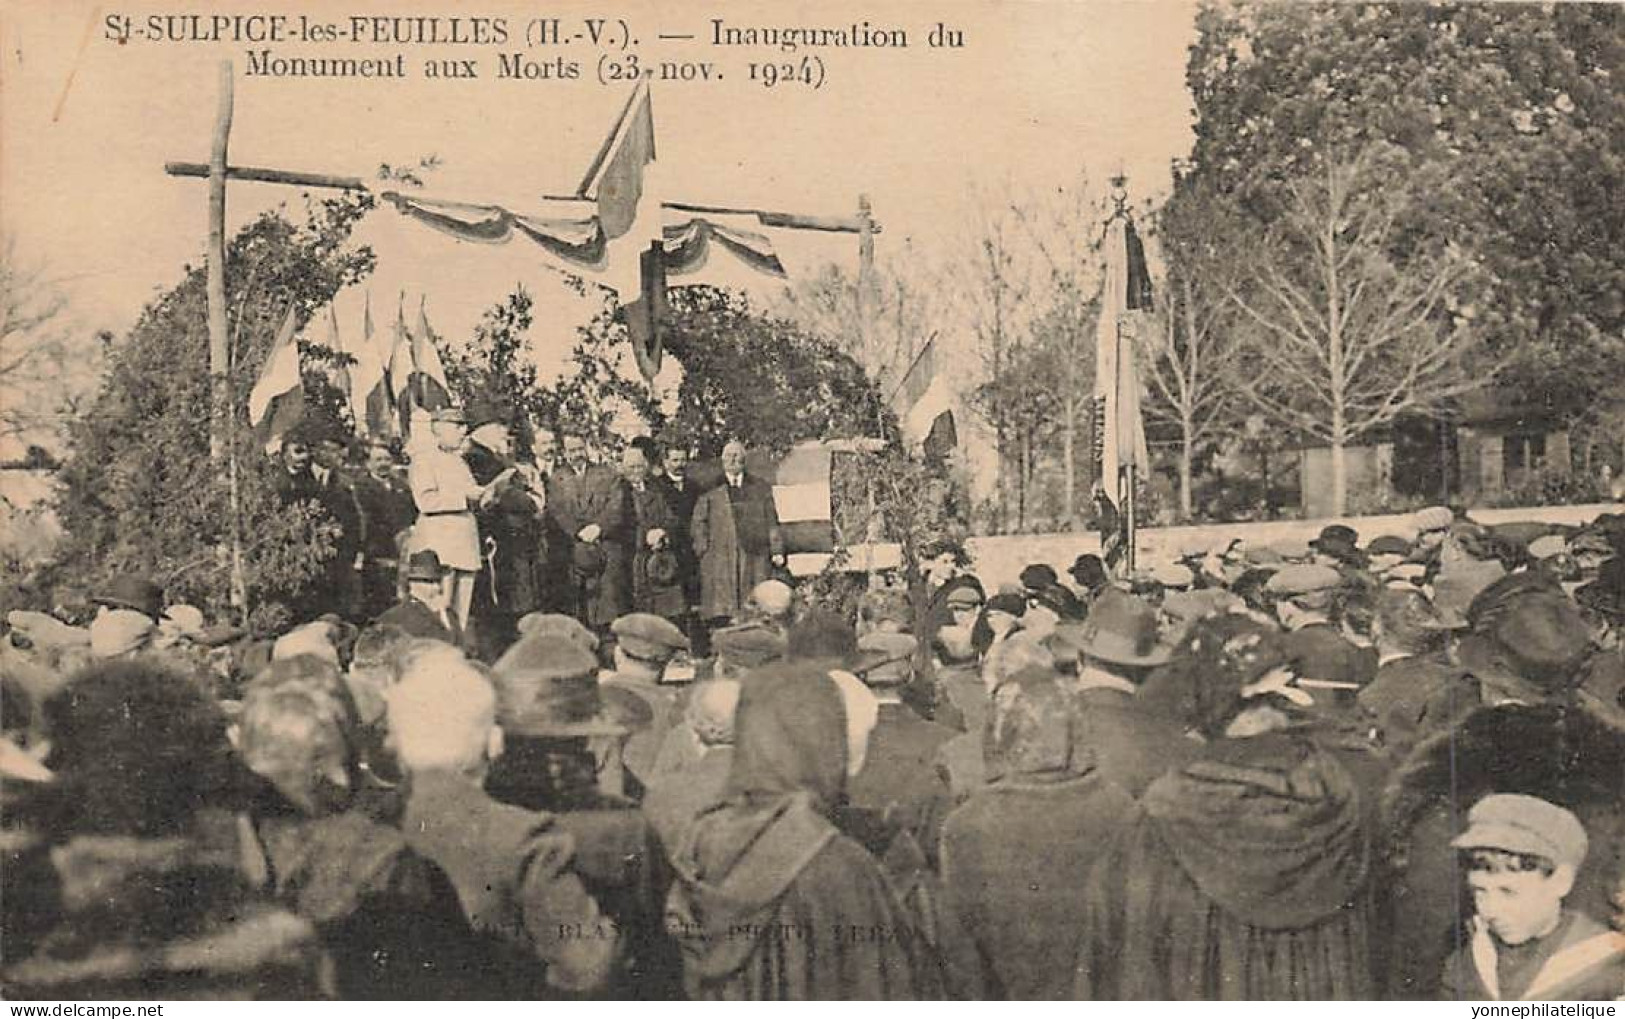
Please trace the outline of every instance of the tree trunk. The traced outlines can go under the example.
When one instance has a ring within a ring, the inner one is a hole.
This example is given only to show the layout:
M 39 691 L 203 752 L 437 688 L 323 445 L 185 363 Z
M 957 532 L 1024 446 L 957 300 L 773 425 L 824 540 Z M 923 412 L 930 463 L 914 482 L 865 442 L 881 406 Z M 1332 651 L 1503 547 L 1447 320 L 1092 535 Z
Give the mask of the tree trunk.
M 1179 492 L 1181 516 L 1181 522 L 1190 522 L 1193 516 L 1192 472 L 1193 448 L 1189 428 L 1188 424 L 1182 441 L 1179 465 Z
M 1063 454 L 1064 459 L 1063 519 L 1065 530 L 1072 530 L 1075 519 L 1076 467 L 1075 458 L 1075 436 L 1078 400 L 1075 388 L 1069 387 L 1064 404 Z
M 1339 437 L 1331 442 L 1332 492 L 1332 517 L 1342 517 L 1347 511 L 1347 470 L 1345 442 Z

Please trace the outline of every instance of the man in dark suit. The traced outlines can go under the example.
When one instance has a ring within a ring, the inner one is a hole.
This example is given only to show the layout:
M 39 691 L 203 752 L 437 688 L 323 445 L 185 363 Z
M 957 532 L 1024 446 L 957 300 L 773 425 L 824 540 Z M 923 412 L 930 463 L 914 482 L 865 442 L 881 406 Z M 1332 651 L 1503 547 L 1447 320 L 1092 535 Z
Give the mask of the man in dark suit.
M 567 538 L 560 568 L 570 574 L 575 595 L 572 613 L 592 628 L 602 633 L 617 618 L 631 609 L 631 534 L 634 524 L 629 489 L 614 469 L 592 464 L 584 437 L 568 434 L 563 440 L 563 466 L 550 477 L 546 494 L 547 512 L 557 528 Z
M 326 611 L 334 612 L 346 618 L 356 618 L 360 605 L 360 573 L 363 563 L 363 521 L 347 459 L 347 446 L 342 436 L 329 429 L 317 435 L 312 452 L 314 461 L 311 471 L 317 487 L 317 498 L 339 529 L 334 539 L 335 554 L 327 563 L 325 596 Z
M 400 560 L 403 537 L 415 521 L 416 509 L 410 489 L 397 467 L 390 446 L 382 440 L 375 440 L 368 445 L 366 471 L 355 478 L 354 491 L 359 508 L 362 537 L 361 616 L 369 620 L 386 610 L 396 600 L 403 565 Z
M 699 609 L 702 618 L 711 620 L 736 617 L 756 584 L 771 578 L 773 567 L 785 565 L 784 548 L 771 486 L 745 471 L 746 448 L 737 442 L 729 442 L 722 452 L 723 483 L 698 498 L 692 519 L 691 538 L 700 569 L 701 587 Z
M 413 849 L 438 864 L 451 880 L 472 928 L 494 944 L 489 973 L 497 982 L 496 990 L 522 994 L 535 989 L 523 986 L 539 972 L 547 987 L 573 995 L 604 990 L 620 938 L 573 870 L 573 838 L 559 829 L 551 815 L 496 802 L 481 787 L 491 760 L 501 753 L 501 732 L 496 727 L 496 694 L 489 680 L 454 649 L 439 648 L 408 658 L 401 681 L 388 695 L 390 728 L 401 760 L 411 774 L 410 793 L 402 826 Z
M 697 603 L 699 595 L 698 565 L 694 555 L 691 534 L 691 524 L 694 508 L 699 496 L 699 485 L 689 474 L 689 451 L 682 446 L 672 445 L 664 449 L 661 459 L 661 470 L 651 482 L 669 507 L 671 520 L 671 542 L 673 550 L 678 556 L 685 597 L 690 605 Z

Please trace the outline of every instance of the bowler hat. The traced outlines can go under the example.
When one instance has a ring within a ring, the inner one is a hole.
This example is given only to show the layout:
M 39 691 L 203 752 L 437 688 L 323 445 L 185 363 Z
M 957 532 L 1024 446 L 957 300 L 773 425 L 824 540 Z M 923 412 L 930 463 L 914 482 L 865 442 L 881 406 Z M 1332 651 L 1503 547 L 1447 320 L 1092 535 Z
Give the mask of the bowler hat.
M 660 549 L 649 554 L 646 559 L 644 569 L 647 580 L 654 587 L 671 587 L 679 581 L 680 565 L 676 555 L 668 549 Z
M 1590 651 L 1590 634 L 1575 604 L 1559 591 L 1534 591 L 1516 598 L 1479 629 L 1462 640 L 1459 649 L 1460 660 L 1479 678 L 1545 697 L 1571 689 L 1579 680 L 1578 669 Z
M 1090 590 L 1104 586 L 1109 580 L 1103 561 L 1098 555 L 1086 553 L 1077 556 L 1069 570 L 1070 575 L 1082 586 Z
M 1019 579 L 1022 586 L 1030 590 L 1045 588 L 1058 584 L 1058 577 L 1054 568 L 1047 564 L 1040 563 L 1028 564 L 1020 573 Z
M 163 593 L 159 585 L 145 578 L 127 575 L 114 578 L 100 593 L 91 598 L 94 603 L 111 607 L 129 609 L 152 617 L 156 622 L 162 610 Z
M 432 550 L 422 550 L 412 553 L 408 561 L 407 580 L 412 581 L 439 582 L 447 572 L 437 554 Z
M 1147 604 L 1132 596 L 1121 593 L 1109 593 L 1095 602 L 1087 619 L 1072 630 L 1068 639 L 1087 657 L 1121 665 L 1140 666 L 1160 665 L 1171 658 L 1171 649 L 1160 641 L 1156 612 Z
M 1333 524 L 1323 528 L 1317 537 L 1310 542 L 1309 546 L 1316 551 L 1342 561 L 1359 563 L 1365 557 L 1359 548 L 1357 531 L 1345 525 Z

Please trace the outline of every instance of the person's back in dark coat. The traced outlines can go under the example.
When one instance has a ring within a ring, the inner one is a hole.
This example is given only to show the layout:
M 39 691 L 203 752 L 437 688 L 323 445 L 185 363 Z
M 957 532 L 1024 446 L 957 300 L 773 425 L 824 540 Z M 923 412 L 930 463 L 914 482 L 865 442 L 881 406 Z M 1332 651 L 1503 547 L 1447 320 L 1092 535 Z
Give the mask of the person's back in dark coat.
M 1137 799 L 1155 779 L 1195 759 L 1201 745 L 1188 738 L 1179 722 L 1156 712 L 1141 703 L 1129 691 L 1106 687 L 1091 687 L 1081 691 L 1075 699 L 1076 720 L 1073 737 L 1077 747 L 1093 763 L 1103 778 L 1117 784 Z
M 1132 796 L 1075 757 L 1065 696 L 1052 675 L 1005 683 L 996 698 L 988 748 L 989 767 L 998 777 L 950 814 L 942 835 L 943 937 L 947 957 L 945 971 L 956 997 L 1049 1000 L 1070 998 L 1077 964 L 1078 890 L 1094 860 L 1137 813 Z

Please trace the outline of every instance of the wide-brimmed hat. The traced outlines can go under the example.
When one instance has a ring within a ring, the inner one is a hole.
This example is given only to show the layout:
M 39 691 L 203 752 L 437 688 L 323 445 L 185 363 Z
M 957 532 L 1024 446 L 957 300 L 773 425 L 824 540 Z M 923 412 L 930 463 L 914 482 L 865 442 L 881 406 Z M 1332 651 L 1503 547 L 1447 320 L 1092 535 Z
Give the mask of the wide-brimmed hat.
M 437 582 L 444 578 L 447 572 L 437 553 L 432 550 L 422 550 L 412 553 L 408 561 L 407 580 L 412 581 Z
M 151 617 L 156 621 L 162 612 L 163 592 L 159 585 L 143 577 L 125 575 L 115 578 L 91 599 L 95 604 L 132 610 Z
M 1591 650 L 1590 633 L 1575 604 L 1560 591 L 1535 590 L 1517 596 L 1498 611 L 1482 620 L 1479 627 L 1460 642 L 1459 657 L 1478 679 L 1500 684 L 1541 698 L 1567 690 L 1579 683 L 1579 668 Z
M 600 643 L 598 637 L 578 620 L 573 617 L 559 613 L 532 612 L 521 617 L 517 625 L 518 632 L 523 636 L 561 636 L 590 651 L 595 651 Z
M 1172 649 L 1161 641 L 1156 612 L 1146 603 L 1132 596 L 1112 591 L 1095 601 L 1085 622 L 1068 627 L 1066 639 L 1087 657 L 1121 665 L 1148 666 L 1163 664 L 1172 657 Z
M 606 699 L 596 677 L 598 662 L 593 654 L 566 637 L 533 634 L 522 637 L 493 665 L 498 695 L 498 720 L 505 733 L 515 736 L 560 737 L 623 735 L 648 724 L 652 717 L 645 704 L 640 714 L 634 703 L 637 697 Z
M 712 646 L 717 655 L 733 665 L 744 668 L 754 668 L 785 657 L 787 650 L 786 638 L 782 633 L 759 623 L 745 623 L 717 630 L 712 636 Z

